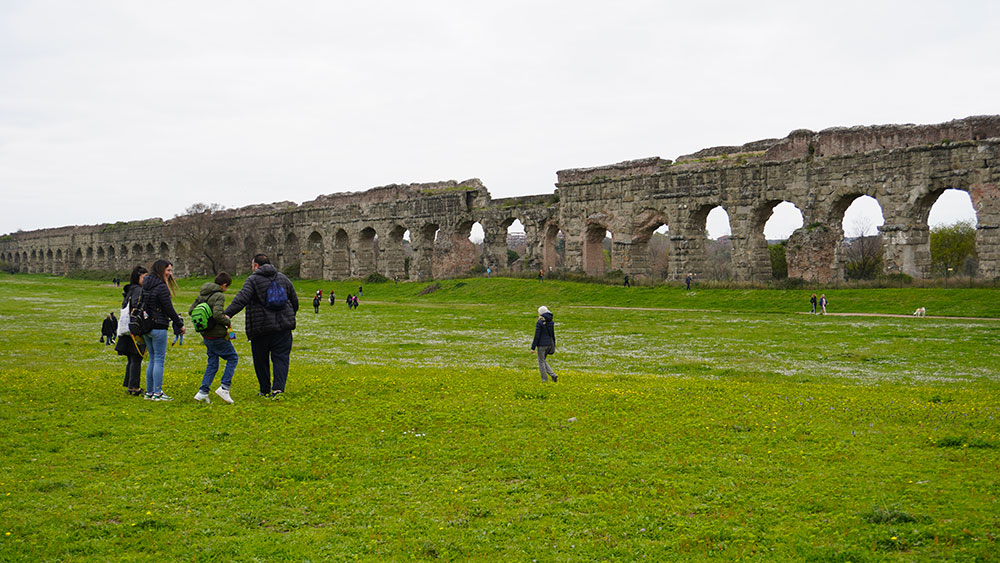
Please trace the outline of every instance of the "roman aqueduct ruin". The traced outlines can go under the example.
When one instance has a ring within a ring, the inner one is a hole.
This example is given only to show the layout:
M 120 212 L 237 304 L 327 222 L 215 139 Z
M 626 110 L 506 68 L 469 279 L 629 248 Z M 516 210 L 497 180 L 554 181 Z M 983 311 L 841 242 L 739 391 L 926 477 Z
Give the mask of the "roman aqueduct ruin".
M 224 222 L 224 253 L 237 257 L 233 270 L 244 272 L 253 253 L 267 252 L 280 267 L 299 266 L 301 277 L 335 279 L 365 276 L 373 272 L 417 280 L 466 274 L 477 260 L 499 272 L 507 267 L 507 228 L 517 219 L 524 225 L 527 240 L 526 265 L 533 268 L 573 270 L 600 277 L 607 267 L 602 250 L 607 231 L 612 232 L 611 267 L 641 278 L 652 275 L 647 244 L 656 229 L 669 226 L 668 279 L 682 279 L 687 272 L 701 272 L 705 261 L 707 214 L 718 205 L 728 211 L 732 231 L 734 276 L 739 280 L 765 280 L 771 278 L 771 265 L 763 228 L 776 204 L 792 202 L 803 215 L 803 227 L 793 233 L 786 246 L 789 276 L 822 283 L 843 278 L 842 223 L 845 210 L 858 196 L 875 197 L 883 211 L 882 239 L 885 272 L 930 277 L 929 209 L 946 188 L 968 191 L 977 215 L 978 276 L 990 278 L 1000 277 L 1000 116 L 978 116 L 935 125 L 834 128 L 821 131 L 795 130 L 785 138 L 753 142 L 739 147 L 716 147 L 672 160 L 650 158 L 594 168 L 559 170 L 555 193 L 494 200 L 479 180 L 377 187 L 364 192 L 325 195 L 299 205 L 289 202 L 248 206 L 215 214 L 213 220 Z M 0 237 L 0 258 L 21 272 L 63 274 L 80 269 L 124 271 L 162 256 L 172 260 L 180 273 L 206 273 L 200 264 L 185 259 L 185 240 L 178 232 L 178 220 L 152 219 L 125 223 L 64 227 L 13 233 Z M 478 221 L 484 233 L 482 257 L 471 251 L 470 230 Z M 405 268 L 404 237 L 414 251 L 409 268 Z M 557 263 L 556 237 L 564 238 L 564 253 Z

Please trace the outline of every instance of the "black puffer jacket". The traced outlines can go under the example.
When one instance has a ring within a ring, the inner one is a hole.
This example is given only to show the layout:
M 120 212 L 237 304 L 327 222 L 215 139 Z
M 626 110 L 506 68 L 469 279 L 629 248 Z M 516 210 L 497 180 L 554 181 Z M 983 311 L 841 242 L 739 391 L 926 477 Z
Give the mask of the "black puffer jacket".
M 555 345 L 554 325 L 552 312 L 546 312 L 540 317 L 536 323 L 534 338 L 531 347 L 531 351 L 537 348 L 545 348 Z
M 245 308 L 247 309 L 245 316 L 245 328 L 248 339 L 252 339 L 257 336 L 293 330 L 297 326 L 295 317 L 299 307 L 297 295 L 291 281 L 271 264 L 266 264 L 257 268 L 246 280 L 243 286 L 226 309 L 225 314 L 231 318 Z M 266 294 L 272 280 L 276 280 L 286 290 L 288 301 L 283 310 L 275 311 L 265 308 Z
M 173 321 L 176 333 L 184 324 L 182 319 L 174 309 L 170 292 L 165 282 L 154 274 L 147 274 L 144 279 L 141 294 L 144 309 L 152 316 L 154 329 L 167 329 L 171 320 Z

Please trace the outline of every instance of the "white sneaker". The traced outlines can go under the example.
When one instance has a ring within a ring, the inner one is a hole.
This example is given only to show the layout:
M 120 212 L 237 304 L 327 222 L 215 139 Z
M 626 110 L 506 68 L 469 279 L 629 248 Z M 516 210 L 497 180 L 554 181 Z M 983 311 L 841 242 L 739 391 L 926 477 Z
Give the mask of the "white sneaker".
M 216 389 L 215 393 L 227 403 L 232 404 L 234 403 L 230 395 L 229 390 L 225 389 L 220 386 L 220 387 Z
M 210 403 L 209 394 L 205 392 L 203 392 L 199 390 L 197 394 L 193 397 L 197 401 L 202 401 L 206 403 Z

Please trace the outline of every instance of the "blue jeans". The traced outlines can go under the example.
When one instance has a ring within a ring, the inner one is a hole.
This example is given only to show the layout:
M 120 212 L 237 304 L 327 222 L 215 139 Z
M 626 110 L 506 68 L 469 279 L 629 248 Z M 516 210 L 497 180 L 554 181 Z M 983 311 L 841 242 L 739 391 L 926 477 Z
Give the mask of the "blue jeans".
M 230 341 L 226 338 L 217 338 L 213 339 L 202 338 L 207 350 L 208 358 L 205 373 L 199 390 L 207 394 L 219 367 L 219 358 L 226 360 L 226 365 L 221 382 L 222 389 L 230 389 L 233 376 L 238 363 L 238 355 Z
M 147 393 L 157 394 L 162 392 L 162 388 L 164 373 L 164 365 L 168 338 L 166 329 L 154 329 L 144 337 L 149 355 L 149 360 L 146 371 L 146 383 Z

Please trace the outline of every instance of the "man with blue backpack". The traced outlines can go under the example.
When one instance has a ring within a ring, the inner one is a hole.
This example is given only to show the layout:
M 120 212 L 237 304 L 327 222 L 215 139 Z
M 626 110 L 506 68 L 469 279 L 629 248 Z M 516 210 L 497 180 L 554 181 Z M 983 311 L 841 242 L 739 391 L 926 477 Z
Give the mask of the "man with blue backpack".
M 296 325 L 296 314 L 300 304 L 292 282 L 273 266 L 265 254 L 258 254 L 253 257 L 251 265 L 253 271 L 225 311 L 225 315 L 231 318 L 246 308 L 244 323 L 247 337 L 250 341 L 254 367 L 259 383 L 259 396 L 280 400 L 284 392 L 288 374 L 293 331 Z M 273 364 L 273 383 L 271 378 Z
M 225 306 L 223 293 L 228 289 L 232 282 L 230 274 L 223 272 L 217 275 L 213 282 L 207 282 L 201 286 L 199 294 L 189 309 L 189 313 L 195 330 L 200 333 L 207 351 L 207 366 L 199 390 L 194 397 L 195 400 L 210 403 L 209 392 L 219 366 L 220 357 L 227 362 L 220 385 L 215 393 L 227 403 L 233 404 L 230 392 L 233 376 L 238 363 L 238 355 L 229 338 L 230 318 L 224 314 Z

